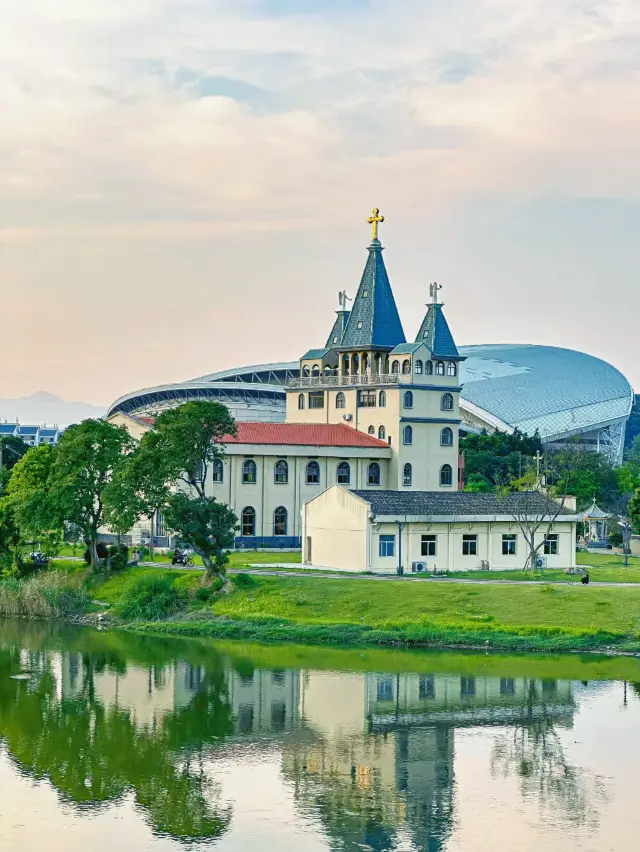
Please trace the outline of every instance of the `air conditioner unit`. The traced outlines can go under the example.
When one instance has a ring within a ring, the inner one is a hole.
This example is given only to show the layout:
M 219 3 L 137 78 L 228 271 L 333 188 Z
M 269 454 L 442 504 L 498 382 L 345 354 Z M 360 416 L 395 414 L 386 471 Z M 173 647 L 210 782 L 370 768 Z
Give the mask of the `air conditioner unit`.
M 412 572 L 415 573 L 419 572 L 423 572 L 427 570 L 427 562 L 419 561 L 414 561 L 412 564 Z
M 547 568 L 547 558 L 543 556 L 536 558 L 536 567 L 542 569 Z
M 346 421 L 350 421 L 353 419 L 353 415 L 351 414 L 345 414 L 344 413 L 343 418 Z

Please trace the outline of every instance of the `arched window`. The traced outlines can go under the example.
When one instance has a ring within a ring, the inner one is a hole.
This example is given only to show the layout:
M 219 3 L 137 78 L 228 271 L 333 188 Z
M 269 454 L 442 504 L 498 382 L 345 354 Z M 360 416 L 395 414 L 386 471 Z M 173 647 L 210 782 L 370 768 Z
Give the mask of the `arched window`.
M 373 486 L 379 486 L 381 481 L 381 474 L 380 465 L 376 462 L 374 462 L 369 465 L 368 470 L 368 485 Z
M 392 374 L 399 374 L 400 370 L 400 363 L 398 360 L 394 360 L 392 364 L 391 370 Z
M 381 425 L 378 430 L 378 437 L 381 441 L 386 439 L 386 430 L 384 426 L 385 425 Z
M 309 461 L 306 468 L 306 483 L 311 485 L 320 484 L 320 464 L 316 461 Z
M 241 519 L 241 532 L 242 536 L 255 536 L 256 520 L 256 515 L 254 507 L 245 507 L 242 512 Z
M 411 373 L 411 362 L 408 358 L 403 362 L 402 369 L 402 373 L 406 375 Z
M 406 391 L 404 395 L 404 408 L 410 409 L 413 408 L 413 391 Z
M 453 482 L 453 473 L 451 465 L 446 464 L 441 467 L 440 473 L 440 485 L 444 487 L 445 486 L 451 486 Z
M 360 358 L 358 354 L 359 353 L 355 353 L 353 357 L 353 372 L 355 376 L 359 373 L 360 365 Z
M 247 460 L 243 463 L 242 476 L 242 482 L 245 484 L 255 484 L 257 481 L 257 468 L 256 463 L 252 460 Z
M 348 354 L 345 354 L 343 358 L 343 374 L 348 375 L 350 371 L 350 359 Z
M 375 428 L 372 424 L 368 429 L 368 434 L 371 435 L 375 435 Z
M 386 406 L 386 393 L 383 389 L 379 394 L 379 407 L 381 408 L 385 408 Z
M 287 461 L 283 460 L 279 460 L 274 467 L 274 482 L 277 484 L 284 484 L 288 483 L 288 465 Z
M 346 404 L 345 395 L 343 392 L 337 392 L 335 406 L 338 409 L 344 409 Z
M 404 465 L 403 472 L 403 486 L 412 486 L 412 464 L 408 463 Z
M 448 393 L 442 394 L 441 403 L 441 409 L 445 411 L 453 411 L 454 407 L 454 402 L 452 394 Z
M 432 361 L 427 361 L 426 364 L 425 370 L 427 375 L 432 375 L 433 373 L 433 365 Z
M 212 475 L 214 483 L 222 483 L 224 479 L 224 468 L 223 463 L 221 459 L 214 459 L 212 466 Z
M 444 427 L 441 432 L 441 446 L 448 447 L 453 446 L 454 438 L 452 429 L 448 427 Z
M 298 409 L 302 411 L 305 407 L 305 398 L 304 394 L 300 393 L 298 397 Z
M 423 364 L 422 360 L 417 359 L 419 360 L 416 360 L 414 366 L 414 370 L 415 374 L 421 375 L 423 372 Z
M 310 375 L 310 371 L 308 366 L 305 366 L 302 371 L 303 377 L 309 377 Z
M 445 374 L 445 367 L 444 362 L 438 361 L 436 365 L 436 374 L 440 376 L 444 376 Z
M 287 530 L 288 514 L 286 508 L 281 506 L 275 509 L 274 513 L 273 532 L 274 536 L 287 536 Z
M 319 377 L 320 375 L 320 369 L 318 365 L 314 365 L 312 369 L 312 376 L 315 377 Z
M 447 375 L 450 376 L 455 377 L 457 374 L 457 368 L 455 362 L 448 362 L 447 367 Z
M 408 425 L 404 427 L 403 434 L 403 441 L 404 445 L 412 445 L 413 441 L 413 431 L 412 426 Z
M 348 462 L 344 461 L 337 464 L 337 480 L 338 484 L 346 485 L 350 484 L 350 466 Z

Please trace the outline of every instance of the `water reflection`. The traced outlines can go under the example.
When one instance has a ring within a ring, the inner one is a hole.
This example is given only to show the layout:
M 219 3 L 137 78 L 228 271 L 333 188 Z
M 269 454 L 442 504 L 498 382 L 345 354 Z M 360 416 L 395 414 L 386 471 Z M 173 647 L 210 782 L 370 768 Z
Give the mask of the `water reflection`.
M 445 851 L 455 828 L 459 804 L 456 786 L 456 737 L 466 730 L 490 732 L 494 739 L 490 767 L 495 776 L 517 778 L 523 797 L 538 796 L 543 806 L 561 811 L 574 822 L 593 822 L 605 791 L 566 759 L 559 732 L 572 727 L 577 705 L 574 685 L 570 680 L 432 673 L 339 672 L 308 668 L 265 668 L 225 647 L 223 654 L 210 644 L 176 643 L 120 635 L 0 624 L 0 739 L 17 770 L 31 779 L 47 779 L 65 802 L 88 814 L 132 795 L 138 810 L 157 836 L 167 836 L 180 844 L 191 841 L 221 842 L 237 815 L 222 795 L 216 767 L 223 758 L 277 753 L 283 778 L 304 825 L 321 827 L 326 849 Z

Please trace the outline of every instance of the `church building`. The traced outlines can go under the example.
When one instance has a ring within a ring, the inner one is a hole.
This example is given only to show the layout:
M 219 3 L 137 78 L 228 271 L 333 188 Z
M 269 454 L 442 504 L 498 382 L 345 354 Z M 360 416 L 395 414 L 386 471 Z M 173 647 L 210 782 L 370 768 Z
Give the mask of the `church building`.
M 300 372 L 287 389 L 286 422 L 238 422 L 238 435 L 225 440 L 225 455 L 211 469 L 207 492 L 233 509 L 241 522 L 235 546 L 248 548 L 301 548 L 305 564 L 359 571 L 419 570 L 523 567 L 527 549 L 515 519 L 496 496 L 461 493 L 459 451 L 460 356 L 439 298 L 440 285 L 431 284 L 430 302 L 413 342 L 407 342 L 386 269 L 377 229 L 384 219 L 376 208 L 369 219 L 373 232 L 364 271 L 350 311 L 345 291 L 340 294 L 339 310 L 324 346 L 308 350 L 300 360 Z M 576 518 L 563 509 L 542 549 L 550 568 L 574 566 Z

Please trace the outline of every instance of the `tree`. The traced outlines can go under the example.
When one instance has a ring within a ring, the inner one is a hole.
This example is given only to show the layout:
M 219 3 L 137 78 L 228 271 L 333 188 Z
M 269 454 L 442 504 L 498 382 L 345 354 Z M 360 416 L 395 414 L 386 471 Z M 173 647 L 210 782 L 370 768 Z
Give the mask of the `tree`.
M 640 488 L 638 488 L 629 502 L 628 513 L 632 524 L 633 530 L 637 535 L 640 531 Z
M 228 506 L 218 502 L 213 498 L 201 497 L 194 499 L 181 491 L 170 495 L 166 512 L 166 522 L 171 529 L 177 532 L 182 540 L 191 546 L 202 559 L 205 567 L 205 581 L 209 580 L 215 575 L 223 574 L 228 558 L 226 550 L 233 546 L 235 530 L 238 526 L 238 518 Z
M 497 431 L 490 434 L 485 431 L 478 435 L 469 434 L 461 440 L 460 448 L 465 460 L 465 490 L 478 492 L 495 490 L 506 483 L 521 477 L 528 464 L 528 460 L 544 449 L 537 431 L 533 436 L 529 436 L 516 429 L 511 433 Z
M 224 451 L 223 440 L 226 436 L 233 436 L 238 433 L 235 421 L 225 406 L 216 402 L 194 401 L 164 412 L 155 420 L 155 428 L 161 437 L 154 449 L 164 454 L 164 468 L 173 474 L 174 478 L 183 482 L 201 498 L 205 497 L 208 470 L 214 460 L 221 457 Z
M 21 438 L 14 436 L 5 436 L 0 439 L 0 494 L 4 492 L 10 476 L 10 472 L 20 459 L 27 453 L 30 448 Z
M 91 557 L 91 566 L 95 571 L 99 566 L 97 547 L 98 530 L 104 523 L 104 493 L 133 447 L 133 440 L 125 429 L 100 420 L 87 420 L 66 430 L 57 447 L 51 448 L 44 445 L 29 453 L 16 465 L 8 489 L 18 526 L 37 538 L 51 530 L 62 531 L 65 524 L 73 524 L 80 530 Z

